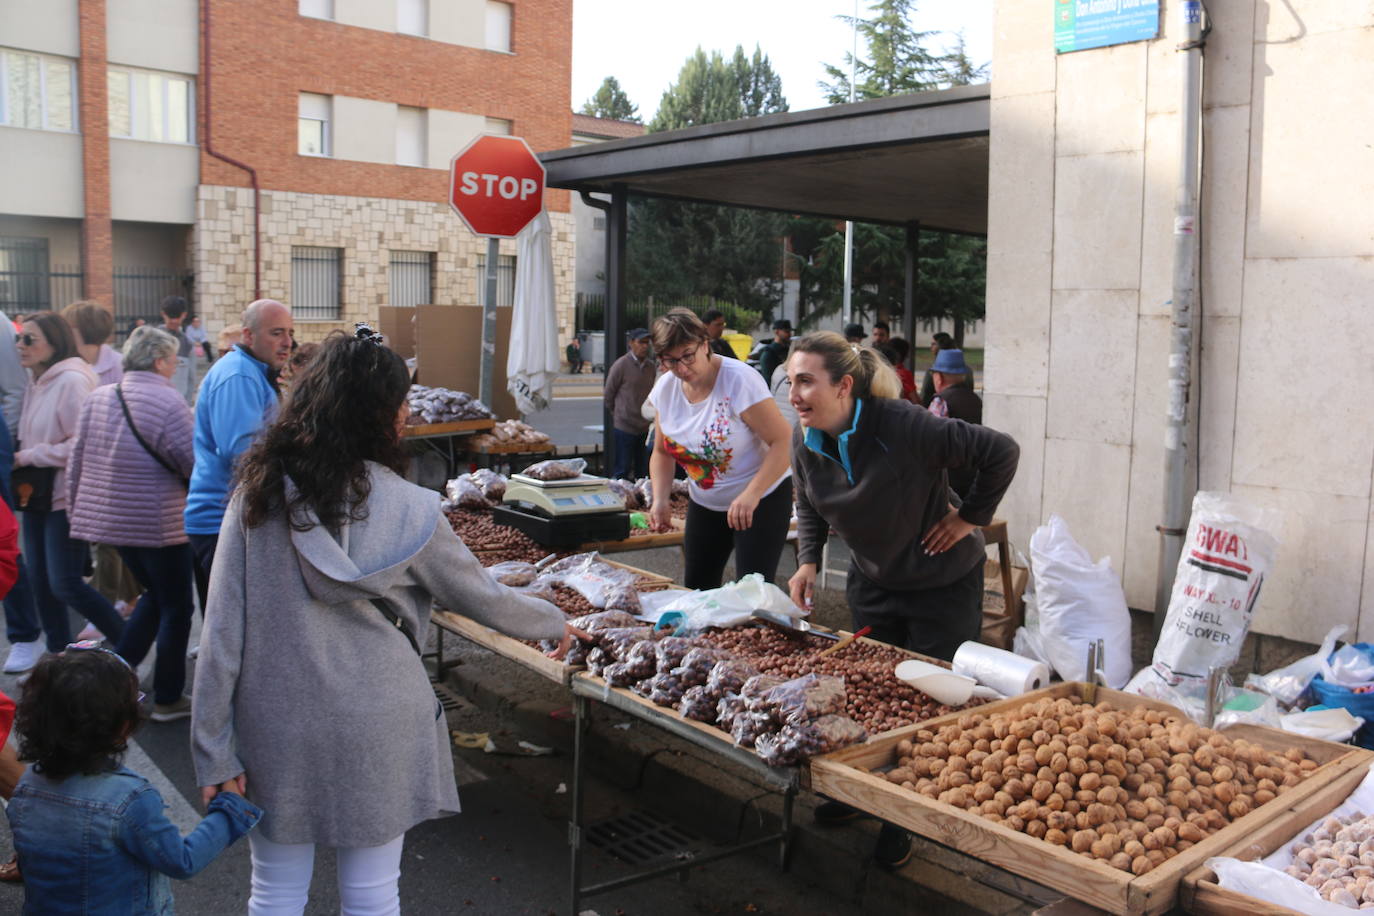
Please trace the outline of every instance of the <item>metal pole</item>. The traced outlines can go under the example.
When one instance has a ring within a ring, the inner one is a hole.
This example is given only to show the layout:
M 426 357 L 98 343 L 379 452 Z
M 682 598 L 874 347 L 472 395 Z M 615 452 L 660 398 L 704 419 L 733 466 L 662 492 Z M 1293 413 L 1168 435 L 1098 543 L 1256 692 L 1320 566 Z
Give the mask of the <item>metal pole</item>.
M 578 913 L 582 892 L 581 883 L 582 849 L 582 818 L 584 766 L 586 732 L 590 726 L 590 716 L 589 701 L 584 697 L 575 694 L 572 698 L 574 714 L 574 755 L 572 779 L 572 793 L 569 826 L 570 868 L 570 911 L 574 916 Z
M 491 237 L 487 239 L 485 298 L 480 365 L 480 382 L 479 397 L 482 402 L 494 410 L 493 403 L 493 377 L 497 314 L 496 307 L 499 252 L 499 238 Z
M 902 327 L 913 357 L 912 368 L 915 366 L 914 356 L 918 348 L 915 333 L 917 304 L 919 300 L 919 291 L 918 287 L 920 263 L 919 252 L 919 240 L 920 226 L 919 222 L 911 222 L 905 226 L 905 265 Z
M 1173 226 L 1174 239 L 1171 336 L 1168 372 L 1168 406 L 1165 435 L 1165 491 L 1162 523 L 1158 527 L 1160 544 L 1153 630 L 1156 642 L 1161 632 L 1186 531 L 1191 491 L 1188 478 L 1189 442 L 1188 413 L 1193 352 L 1194 307 L 1198 249 L 1196 233 L 1202 94 L 1202 5 L 1200 0 L 1184 0 L 1180 8 L 1184 22 L 1184 40 L 1177 48 L 1182 57 L 1181 149 Z
M 610 208 L 607 212 L 606 239 L 606 272 L 607 294 L 605 312 L 605 345 L 604 368 L 608 373 L 610 367 L 625 351 L 625 317 L 626 301 L 625 292 L 628 189 L 622 184 L 612 185 Z M 613 467 L 614 447 L 614 426 L 610 411 L 603 408 L 603 470 L 608 476 Z
M 854 224 L 852 220 L 845 220 L 845 248 L 843 272 L 843 299 L 842 308 L 843 322 L 846 326 L 853 321 L 852 295 Z M 859 8 L 858 0 L 855 0 L 851 26 L 852 37 L 851 66 L 849 93 L 849 102 L 853 103 L 856 98 L 857 51 L 858 37 L 857 29 Z

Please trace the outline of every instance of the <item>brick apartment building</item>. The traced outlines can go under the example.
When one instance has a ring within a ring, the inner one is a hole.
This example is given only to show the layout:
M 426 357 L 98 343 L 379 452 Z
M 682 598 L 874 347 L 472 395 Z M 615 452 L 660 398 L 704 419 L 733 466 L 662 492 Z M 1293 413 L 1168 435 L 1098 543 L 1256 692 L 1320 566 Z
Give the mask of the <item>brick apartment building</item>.
M 242 307 L 259 293 L 291 304 L 302 341 L 375 314 L 382 304 L 479 304 L 485 242 L 471 235 L 446 204 L 449 159 L 474 136 L 486 132 L 522 134 L 536 151 L 566 147 L 570 141 L 571 0 L 0 0 L 0 306 L 11 315 L 88 296 L 115 308 L 121 333 L 138 317 L 153 318 L 162 295 L 183 291 L 210 330 L 235 322 Z M 572 332 L 573 224 L 567 192 L 549 190 L 561 332 Z M 503 241 L 502 301 L 512 293 L 516 245 Z

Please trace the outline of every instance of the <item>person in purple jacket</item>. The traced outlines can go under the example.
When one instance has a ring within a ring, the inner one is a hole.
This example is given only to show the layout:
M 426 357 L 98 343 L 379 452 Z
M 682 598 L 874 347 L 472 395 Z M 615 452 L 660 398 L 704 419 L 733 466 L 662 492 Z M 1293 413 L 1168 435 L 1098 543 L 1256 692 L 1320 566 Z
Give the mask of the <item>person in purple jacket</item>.
M 83 404 L 68 465 L 67 483 L 72 536 L 91 542 L 113 545 L 145 590 L 117 646 L 116 652 L 136 668 L 156 640 L 153 721 L 165 722 L 189 716 L 191 703 L 183 694 L 186 674 L 186 653 L 193 615 L 193 558 L 183 523 L 187 480 L 193 467 L 193 414 L 171 380 L 178 366 L 178 340 L 167 332 L 146 325 L 134 331 L 124 349 L 122 382 L 97 388 Z

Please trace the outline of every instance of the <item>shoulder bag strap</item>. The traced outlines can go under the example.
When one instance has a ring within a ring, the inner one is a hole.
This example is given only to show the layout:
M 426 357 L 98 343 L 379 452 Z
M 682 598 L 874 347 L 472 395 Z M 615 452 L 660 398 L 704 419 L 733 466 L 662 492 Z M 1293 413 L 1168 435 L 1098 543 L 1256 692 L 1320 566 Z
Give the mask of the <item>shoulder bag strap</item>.
M 184 483 L 186 479 L 181 473 L 151 447 L 141 435 L 137 429 L 122 391 L 122 382 L 116 384 L 116 393 L 128 426 L 141 447 L 165 469 Z
M 370 598 L 371 602 L 396 629 L 400 630 L 407 639 L 417 656 L 423 656 L 420 647 L 414 634 L 406 623 L 390 606 L 383 598 Z

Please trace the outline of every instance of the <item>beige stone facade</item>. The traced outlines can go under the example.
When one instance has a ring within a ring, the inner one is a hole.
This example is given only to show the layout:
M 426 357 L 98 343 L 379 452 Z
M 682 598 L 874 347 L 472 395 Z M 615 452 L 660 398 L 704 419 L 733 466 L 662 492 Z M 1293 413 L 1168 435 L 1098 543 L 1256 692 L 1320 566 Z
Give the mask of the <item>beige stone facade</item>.
M 377 319 L 379 307 L 390 303 L 389 268 L 391 251 L 425 251 L 434 253 L 433 304 L 476 304 L 478 265 L 486 250 L 486 240 L 471 234 L 446 203 L 273 191 L 262 191 L 262 295 L 291 304 L 291 246 L 316 246 L 342 249 L 341 315 L 337 320 L 296 320 L 296 335 L 300 341 L 318 340 L 334 329 L 351 327 L 352 322 Z M 227 324 L 237 323 L 240 311 L 253 297 L 252 191 L 246 188 L 201 185 L 198 190 L 196 227 L 192 244 L 200 312 L 212 333 Z M 571 214 L 550 210 L 559 338 L 565 341 L 574 329 L 574 246 Z M 516 255 L 516 241 L 502 240 L 501 255 Z
M 1374 323 L 1367 315 L 1374 265 L 1374 152 L 1351 108 L 1374 73 L 1374 36 L 1367 3 L 1237 1 L 1208 4 L 1214 27 L 1206 48 L 1200 317 L 1192 399 L 1197 483 L 1284 512 L 1280 557 L 1262 595 L 1254 626 L 1258 632 L 1317 642 L 1332 624 L 1349 623 L 1347 638 L 1374 639 L 1374 430 L 1366 408 L 1374 382 Z M 1050 513 L 1060 514 L 1093 556 L 1111 555 L 1132 607 L 1152 607 L 1162 506 L 1173 206 L 1180 128 L 1179 2 L 1166 1 L 1159 39 L 1056 56 L 1049 8 L 1019 0 L 1001 0 L 996 9 L 991 130 L 985 420 L 1015 436 L 1023 448 L 1020 471 L 1000 511 L 1022 545 Z

